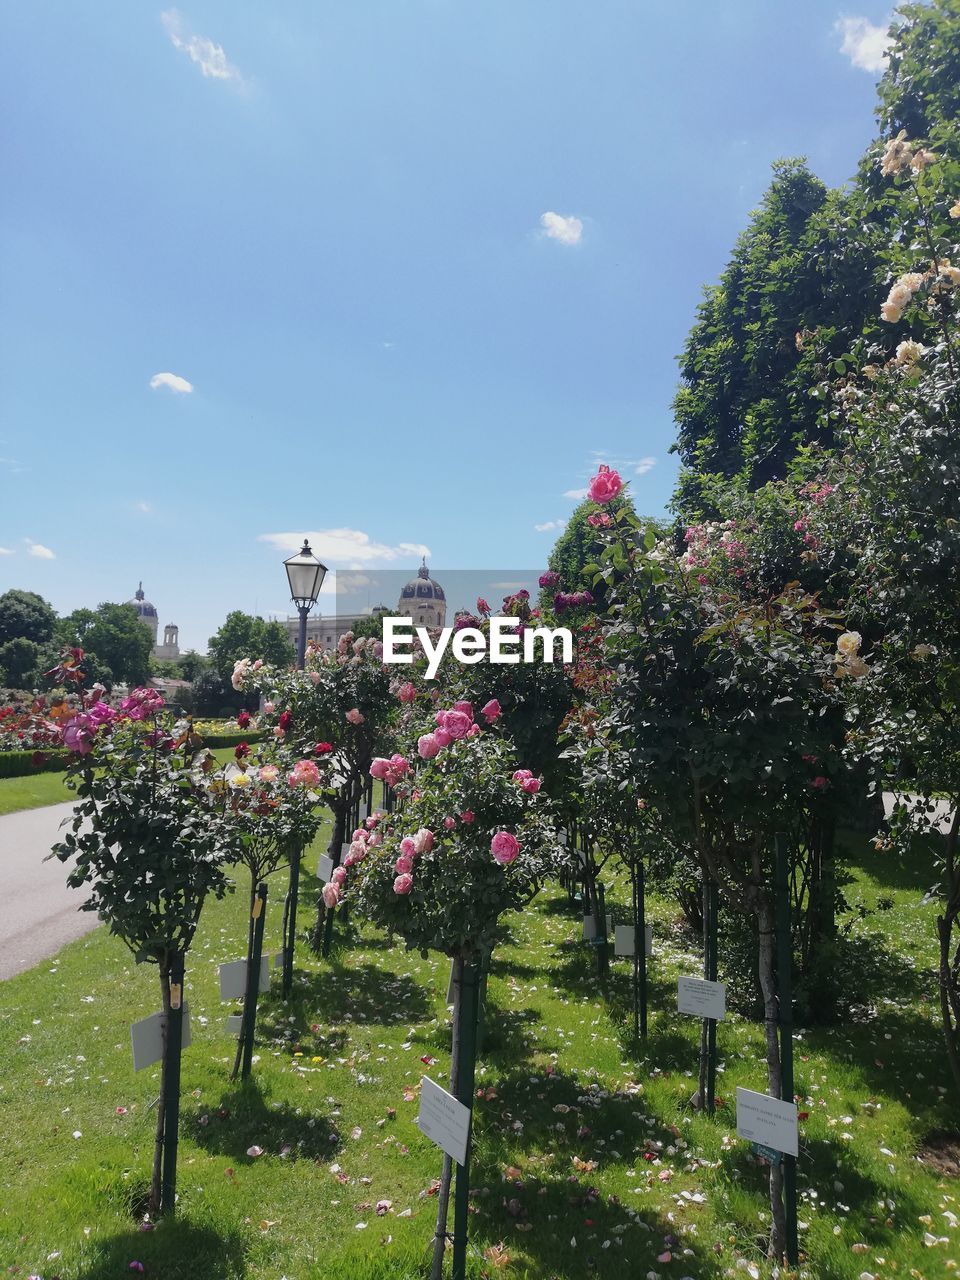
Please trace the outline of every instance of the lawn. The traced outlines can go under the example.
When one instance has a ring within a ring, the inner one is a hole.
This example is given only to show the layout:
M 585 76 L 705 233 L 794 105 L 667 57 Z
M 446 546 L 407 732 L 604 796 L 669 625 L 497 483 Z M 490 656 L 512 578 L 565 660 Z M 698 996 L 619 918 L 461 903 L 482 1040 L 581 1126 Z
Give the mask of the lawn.
M 71 793 L 65 785 L 63 773 L 47 772 L 0 779 L 0 816 L 18 811 L 64 802 L 71 798 Z
M 123 947 L 100 929 L 0 989 L 0 1257 L 11 1275 L 67 1280 L 122 1280 L 139 1261 L 148 1280 L 386 1280 L 421 1276 L 432 1235 L 439 1153 L 415 1128 L 418 1083 L 424 1071 L 443 1082 L 448 1068 L 447 961 L 405 952 L 366 928 L 330 962 L 316 961 L 302 945 L 295 1000 L 264 997 L 254 1081 L 244 1090 L 228 1083 L 235 1042 L 224 1033 L 215 966 L 242 954 L 244 890 L 207 910 L 187 971 L 194 1044 L 185 1052 L 179 1218 L 145 1234 L 134 1225 L 151 1158 L 156 1069 L 132 1072 L 128 1024 L 158 1007 L 156 970 L 136 967 Z M 606 997 L 597 990 L 591 953 L 563 893 L 551 888 L 509 922 L 509 937 L 495 956 L 476 1114 L 472 1272 L 516 1278 L 764 1276 L 770 1273 L 756 1245 L 765 1224 L 762 1170 L 734 1134 L 734 1086 L 765 1087 L 760 1029 L 735 1015 L 719 1028 L 722 1106 L 713 1120 L 691 1111 L 699 1023 L 674 1013 L 676 976 L 698 971 L 698 953 L 668 901 L 655 900 L 656 949 L 650 1037 L 638 1048 L 624 1031 L 628 962 L 618 960 Z M 862 1276 L 946 1277 L 959 1260 L 957 1187 L 917 1160 L 918 1144 L 929 1131 L 956 1125 L 933 1002 L 933 906 L 919 904 L 930 868 L 892 863 L 856 847 L 843 965 L 852 1003 L 839 1025 L 797 1033 L 797 1086 L 805 1112 L 799 1175 L 804 1275 L 821 1280 L 854 1280 Z M 278 947 L 283 876 L 271 887 L 267 947 Z
M 63 773 L 47 772 L 0 779 L 0 816 L 22 810 L 65 802 L 73 798 L 73 794 L 66 786 Z M 233 758 L 232 748 L 218 748 L 213 753 L 220 762 Z

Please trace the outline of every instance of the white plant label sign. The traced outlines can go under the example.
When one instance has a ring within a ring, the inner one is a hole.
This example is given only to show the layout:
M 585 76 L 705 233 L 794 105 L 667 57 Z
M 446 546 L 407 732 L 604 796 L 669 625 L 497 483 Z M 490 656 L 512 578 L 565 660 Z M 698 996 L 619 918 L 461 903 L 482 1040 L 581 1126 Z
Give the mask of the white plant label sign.
M 679 1012 L 703 1018 L 708 1018 L 720 1021 L 725 1020 L 725 987 L 722 983 L 687 977 L 680 977 L 678 981 L 678 993 L 677 1006 Z
M 614 932 L 615 946 L 615 956 L 632 957 L 635 953 L 635 925 L 617 925 Z M 645 925 L 645 954 L 648 958 L 653 956 L 653 930 L 652 925 Z
M 134 1071 L 137 1072 L 161 1060 L 163 1052 L 163 1026 L 164 1016 L 161 1011 L 131 1024 L 131 1041 L 133 1057 Z M 188 1048 L 192 1041 L 189 1007 L 185 1001 L 183 1007 L 182 1036 L 182 1048 Z
M 247 961 L 245 959 L 221 964 L 218 968 L 221 1000 L 244 998 L 246 991 Z M 264 993 L 270 990 L 270 955 L 263 955 L 261 959 L 258 992 Z
M 740 1137 L 795 1157 L 798 1155 L 798 1111 L 795 1103 L 784 1101 L 737 1086 L 736 1095 L 736 1131 Z
M 470 1131 L 471 1109 L 461 1103 L 450 1093 L 434 1082 L 430 1077 L 424 1076 L 421 1083 L 420 1107 L 417 1124 L 421 1131 L 457 1163 L 461 1165 L 465 1163 Z
M 323 855 L 319 858 L 317 872 L 317 879 L 324 883 L 330 882 L 334 868 L 332 858 L 327 855 Z M 344 847 L 349 851 L 349 846 Z

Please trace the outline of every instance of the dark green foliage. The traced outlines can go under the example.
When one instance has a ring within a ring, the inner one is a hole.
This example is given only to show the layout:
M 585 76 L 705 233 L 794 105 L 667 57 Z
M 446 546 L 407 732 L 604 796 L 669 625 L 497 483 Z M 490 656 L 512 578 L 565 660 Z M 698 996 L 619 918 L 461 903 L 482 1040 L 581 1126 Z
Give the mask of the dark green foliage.
M 145 684 L 150 677 L 150 659 L 153 643 L 151 632 L 140 620 L 133 606 L 106 602 L 99 605 L 96 610 L 81 608 L 61 619 L 57 625 L 57 637 L 62 645 L 83 648 L 88 656 L 94 657 L 93 669 L 102 680 L 99 668 L 108 668 L 106 683 L 111 679 L 133 685 Z
M 230 613 L 216 634 L 209 640 L 209 656 L 215 670 L 223 681 L 230 682 L 236 662 L 244 658 L 260 659 L 269 664 L 282 667 L 292 664 L 295 659 L 295 650 L 284 625 L 277 621 L 269 621 L 237 610 Z
M 38 644 L 48 643 L 53 637 L 56 614 L 52 607 L 40 596 L 34 592 L 17 589 L 11 589 L 0 595 L 0 645 L 15 639 L 25 639 Z

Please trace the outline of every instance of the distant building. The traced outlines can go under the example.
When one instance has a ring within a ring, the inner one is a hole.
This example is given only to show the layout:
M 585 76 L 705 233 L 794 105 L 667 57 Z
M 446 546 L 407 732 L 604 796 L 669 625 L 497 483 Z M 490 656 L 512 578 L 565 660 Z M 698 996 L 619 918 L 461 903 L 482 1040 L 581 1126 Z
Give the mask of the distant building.
M 446 614 L 445 594 L 440 584 L 431 578 L 425 559 L 416 577 L 402 588 L 394 616 L 409 616 L 415 624 L 434 628 L 443 626 Z M 318 614 L 307 616 L 307 642 L 327 650 L 335 649 L 340 636 L 355 629 L 357 625 L 370 617 L 371 613 L 352 613 L 325 616 Z M 299 616 L 288 616 L 284 623 L 292 643 L 297 644 L 299 632 Z M 382 616 L 391 613 L 385 605 L 378 605 L 371 612 L 373 616 Z
M 437 581 L 431 578 L 424 558 L 416 578 L 407 583 L 402 589 L 397 608 L 397 615 L 410 617 L 416 625 L 421 625 L 431 628 L 444 627 L 446 614 L 446 600 L 444 590 Z
M 152 656 L 161 660 L 176 660 L 180 654 L 178 638 L 178 627 L 174 624 L 165 624 L 162 644 L 157 644 L 159 622 L 157 609 L 154 604 L 145 598 L 141 581 L 135 594 L 127 603 L 136 610 L 141 622 L 147 627 L 151 634 L 153 642 Z

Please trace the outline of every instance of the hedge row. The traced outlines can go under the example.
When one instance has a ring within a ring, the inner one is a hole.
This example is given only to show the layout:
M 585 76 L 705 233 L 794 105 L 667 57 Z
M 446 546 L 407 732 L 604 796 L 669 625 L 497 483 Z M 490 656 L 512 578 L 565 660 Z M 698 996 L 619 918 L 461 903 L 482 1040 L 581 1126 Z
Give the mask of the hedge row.
M 0 750 L 0 778 L 8 778 L 25 776 L 42 772 L 55 772 L 62 771 L 66 768 L 68 753 L 61 750 L 41 750 L 36 751 L 32 750 Z M 204 735 L 203 740 L 204 746 L 213 749 L 233 747 L 244 741 L 252 744 L 262 739 L 263 734 L 257 732 L 245 735 L 239 731 Z M 43 756 L 42 763 L 34 764 L 34 756 Z

